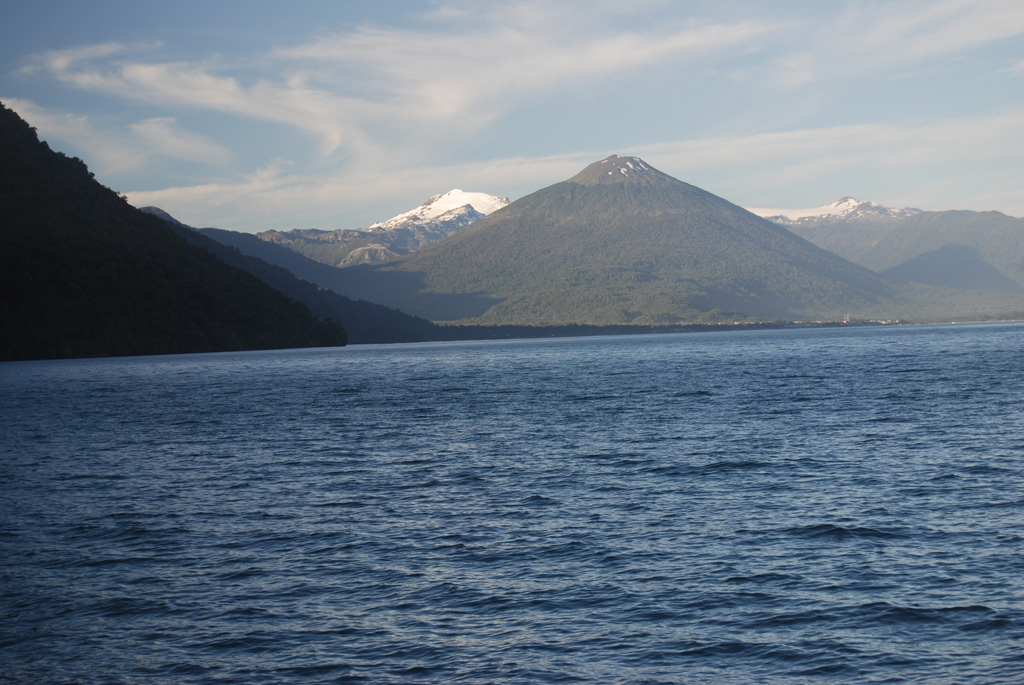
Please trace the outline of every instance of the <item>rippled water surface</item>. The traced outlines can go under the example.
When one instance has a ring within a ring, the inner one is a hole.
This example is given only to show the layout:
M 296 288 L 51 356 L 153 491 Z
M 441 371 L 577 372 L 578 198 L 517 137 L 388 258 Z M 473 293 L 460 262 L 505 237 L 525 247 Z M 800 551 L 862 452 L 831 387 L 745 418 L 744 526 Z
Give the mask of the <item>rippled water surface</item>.
M 324 350 L 0 364 L 0 681 L 137 682 L 760 682 L 764 681 L 1005 682 L 1024 678 L 1024 325 L 994 325 L 831 329 L 364 347 Z

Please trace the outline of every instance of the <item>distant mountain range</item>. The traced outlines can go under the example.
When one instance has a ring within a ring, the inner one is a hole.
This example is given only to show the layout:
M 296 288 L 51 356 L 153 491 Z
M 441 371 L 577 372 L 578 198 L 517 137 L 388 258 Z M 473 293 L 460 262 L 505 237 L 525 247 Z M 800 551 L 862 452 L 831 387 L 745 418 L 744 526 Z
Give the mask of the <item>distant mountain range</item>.
M 388 263 L 343 269 L 338 291 L 380 302 L 435 321 L 539 325 L 572 322 L 598 324 L 665 324 L 775 318 L 840 319 L 849 314 L 866 318 L 891 317 L 938 311 L 943 302 L 913 293 L 798 237 L 787 230 L 707 192 L 663 174 L 637 158 L 613 156 L 590 165 L 575 177 L 524 197 L 431 246 Z M 961 295 L 944 301 L 953 311 L 972 306 Z
M 1015 294 L 1024 293 L 1024 219 L 1013 218 L 998 212 L 947 211 L 929 212 L 911 208 L 893 209 L 847 197 L 824 207 L 798 210 L 750 209 L 756 214 L 766 217 L 819 246 L 877 272 L 893 282 L 928 284 L 960 289 L 972 289 Z
M 927 257 L 881 275 L 834 252 L 860 253 L 900 223 L 930 214 L 916 209 L 896 210 L 849 198 L 811 210 L 755 210 L 773 217 L 773 222 L 656 170 L 639 158 L 613 156 L 584 168 L 578 175 L 509 204 L 489 194 L 474 194 L 490 205 L 478 210 L 460 190 L 436 196 L 420 207 L 355 233 L 389 235 L 456 215 L 460 219 L 447 225 L 444 239 L 403 243 L 404 256 L 388 250 L 389 261 L 332 268 L 327 245 L 345 242 L 346 232 L 269 232 L 255 236 L 203 228 L 204 234 L 292 270 L 300 277 L 350 297 L 379 303 L 431 321 L 465 325 L 508 326 L 648 326 L 776 319 L 840 320 L 846 317 L 919 320 L 949 317 L 964 319 L 1024 311 L 1016 287 L 982 261 L 971 264 L 961 249 L 944 250 L 936 255 L 938 262 L 956 262 L 961 279 L 925 277 L 932 263 Z M 298 250 L 325 263 L 306 260 Z M 351 241 L 339 249 L 352 252 Z
M 822 207 L 807 209 L 783 209 L 749 208 L 748 211 L 762 217 L 787 226 L 820 226 L 843 222 L 884 222 L 907 217 L 921 212 L 921 210 L 913 208 L 896 209 L 882 206 L 869 201 L 864 201 L 848 196 Z
M 510 203 L 508 199 L 477 192 L 468 192 L 455 189 L 446 193 L 433 196 L 418 207 L 364 229 L 346 229 L 330 231 L 311 229 L 306 230 L 268 231 L 257 234 L 260 239 L 286 247 L 315 260 L 331 266 L 343 267 L 387 261 L 423 248 Z

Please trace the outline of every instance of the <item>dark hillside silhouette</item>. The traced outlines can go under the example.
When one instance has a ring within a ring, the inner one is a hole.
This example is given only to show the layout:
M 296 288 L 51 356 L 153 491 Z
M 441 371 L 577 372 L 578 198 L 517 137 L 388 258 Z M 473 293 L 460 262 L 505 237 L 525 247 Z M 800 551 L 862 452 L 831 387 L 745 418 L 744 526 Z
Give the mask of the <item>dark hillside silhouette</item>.
M 161 220 L 138 211 L 116 193 L 98 183 L 81 160 L 52 151 L 16 113 L 0 105 L 0 331 L 0 360 L 153 354 L 344 345 L 346 333 L 339 323 L 318 321 L 307 308 L 267 286 L 252 275 L 223 264 L 210 253 L 190 245 Z

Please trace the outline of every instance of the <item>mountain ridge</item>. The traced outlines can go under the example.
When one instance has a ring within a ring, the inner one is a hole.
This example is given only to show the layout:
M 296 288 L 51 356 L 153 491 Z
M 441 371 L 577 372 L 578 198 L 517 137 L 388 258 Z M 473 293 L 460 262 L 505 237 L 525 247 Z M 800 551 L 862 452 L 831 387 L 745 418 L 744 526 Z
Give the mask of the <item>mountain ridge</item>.
M 770 219 L 822 248 L 875 271 L 896 282 L 914 282 L 958 289 L 967 288 L 994 292 L 1017 293 L 1024 287 L 1024 220 L 993 211 L 977 212 L 967 210 L 925 211 L 911 208 L 895 209 L 858 201 L 847 202 L 841 201 L 815 210 L 790 210 L 789 216 L 771 215 Z M 777 211 L 754 209 L 765 214 Z
M 341 229 L 332 231 L 315 229 L 295 229 L 287 231 L 266 231 L 256 234 L 260 239 L 287 247 L 310 258 L 331 266 L 344 267 L 388 261 L 425 247 L 507 205 L 509 199 L 478 192 L 469 192 L 455 189 L 431 197 L 419 206 L 364 229 Z
M 840 221 L 872 221 L 903 218 L 922 212 L 918 208 L 891 208 L 869 201 L 860 200 L 851 196 L 845 196 L 838 201 L 816 208 L 794 209 L 748 208 L 754 214 L 786 226 L 814 225 Z

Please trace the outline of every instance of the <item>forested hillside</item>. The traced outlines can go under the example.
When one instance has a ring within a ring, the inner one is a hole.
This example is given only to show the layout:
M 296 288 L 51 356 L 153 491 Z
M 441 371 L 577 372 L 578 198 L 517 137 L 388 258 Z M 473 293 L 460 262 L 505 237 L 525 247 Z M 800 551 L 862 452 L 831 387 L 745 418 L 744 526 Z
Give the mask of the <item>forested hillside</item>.
M 318 321 L 308 309 L 240 270 L 225 265 L 210 253 L 189 245 L 160 219 L 139 212 L 118 195 L 96 182 L 83 161 L 52 151 L 16 113 L 0 105 L 0 330 L 0 360 L 150 354 L 343 345 L 347 334 L 339 323 Z
M 411 342 L 437 339 L 442 334 L 433 323 L 387 307 L 362 300 L 353 300 L 330 290 L 327 285 L 318 285 L 317 275 L 326 272 L 328 284 L 330 274 L 339 270 L 311 260 L 284 247 L 263 241 L 253 235 L 216 229 L 197 230 L 182 223 L 157 208 L 149 207 L 141 210 L 161 217 L 189 242 L 212 253 L 225 263 L 247 271 L 277 290 L 305 305 L 320 319 L 343 321 L 351 344 Z

